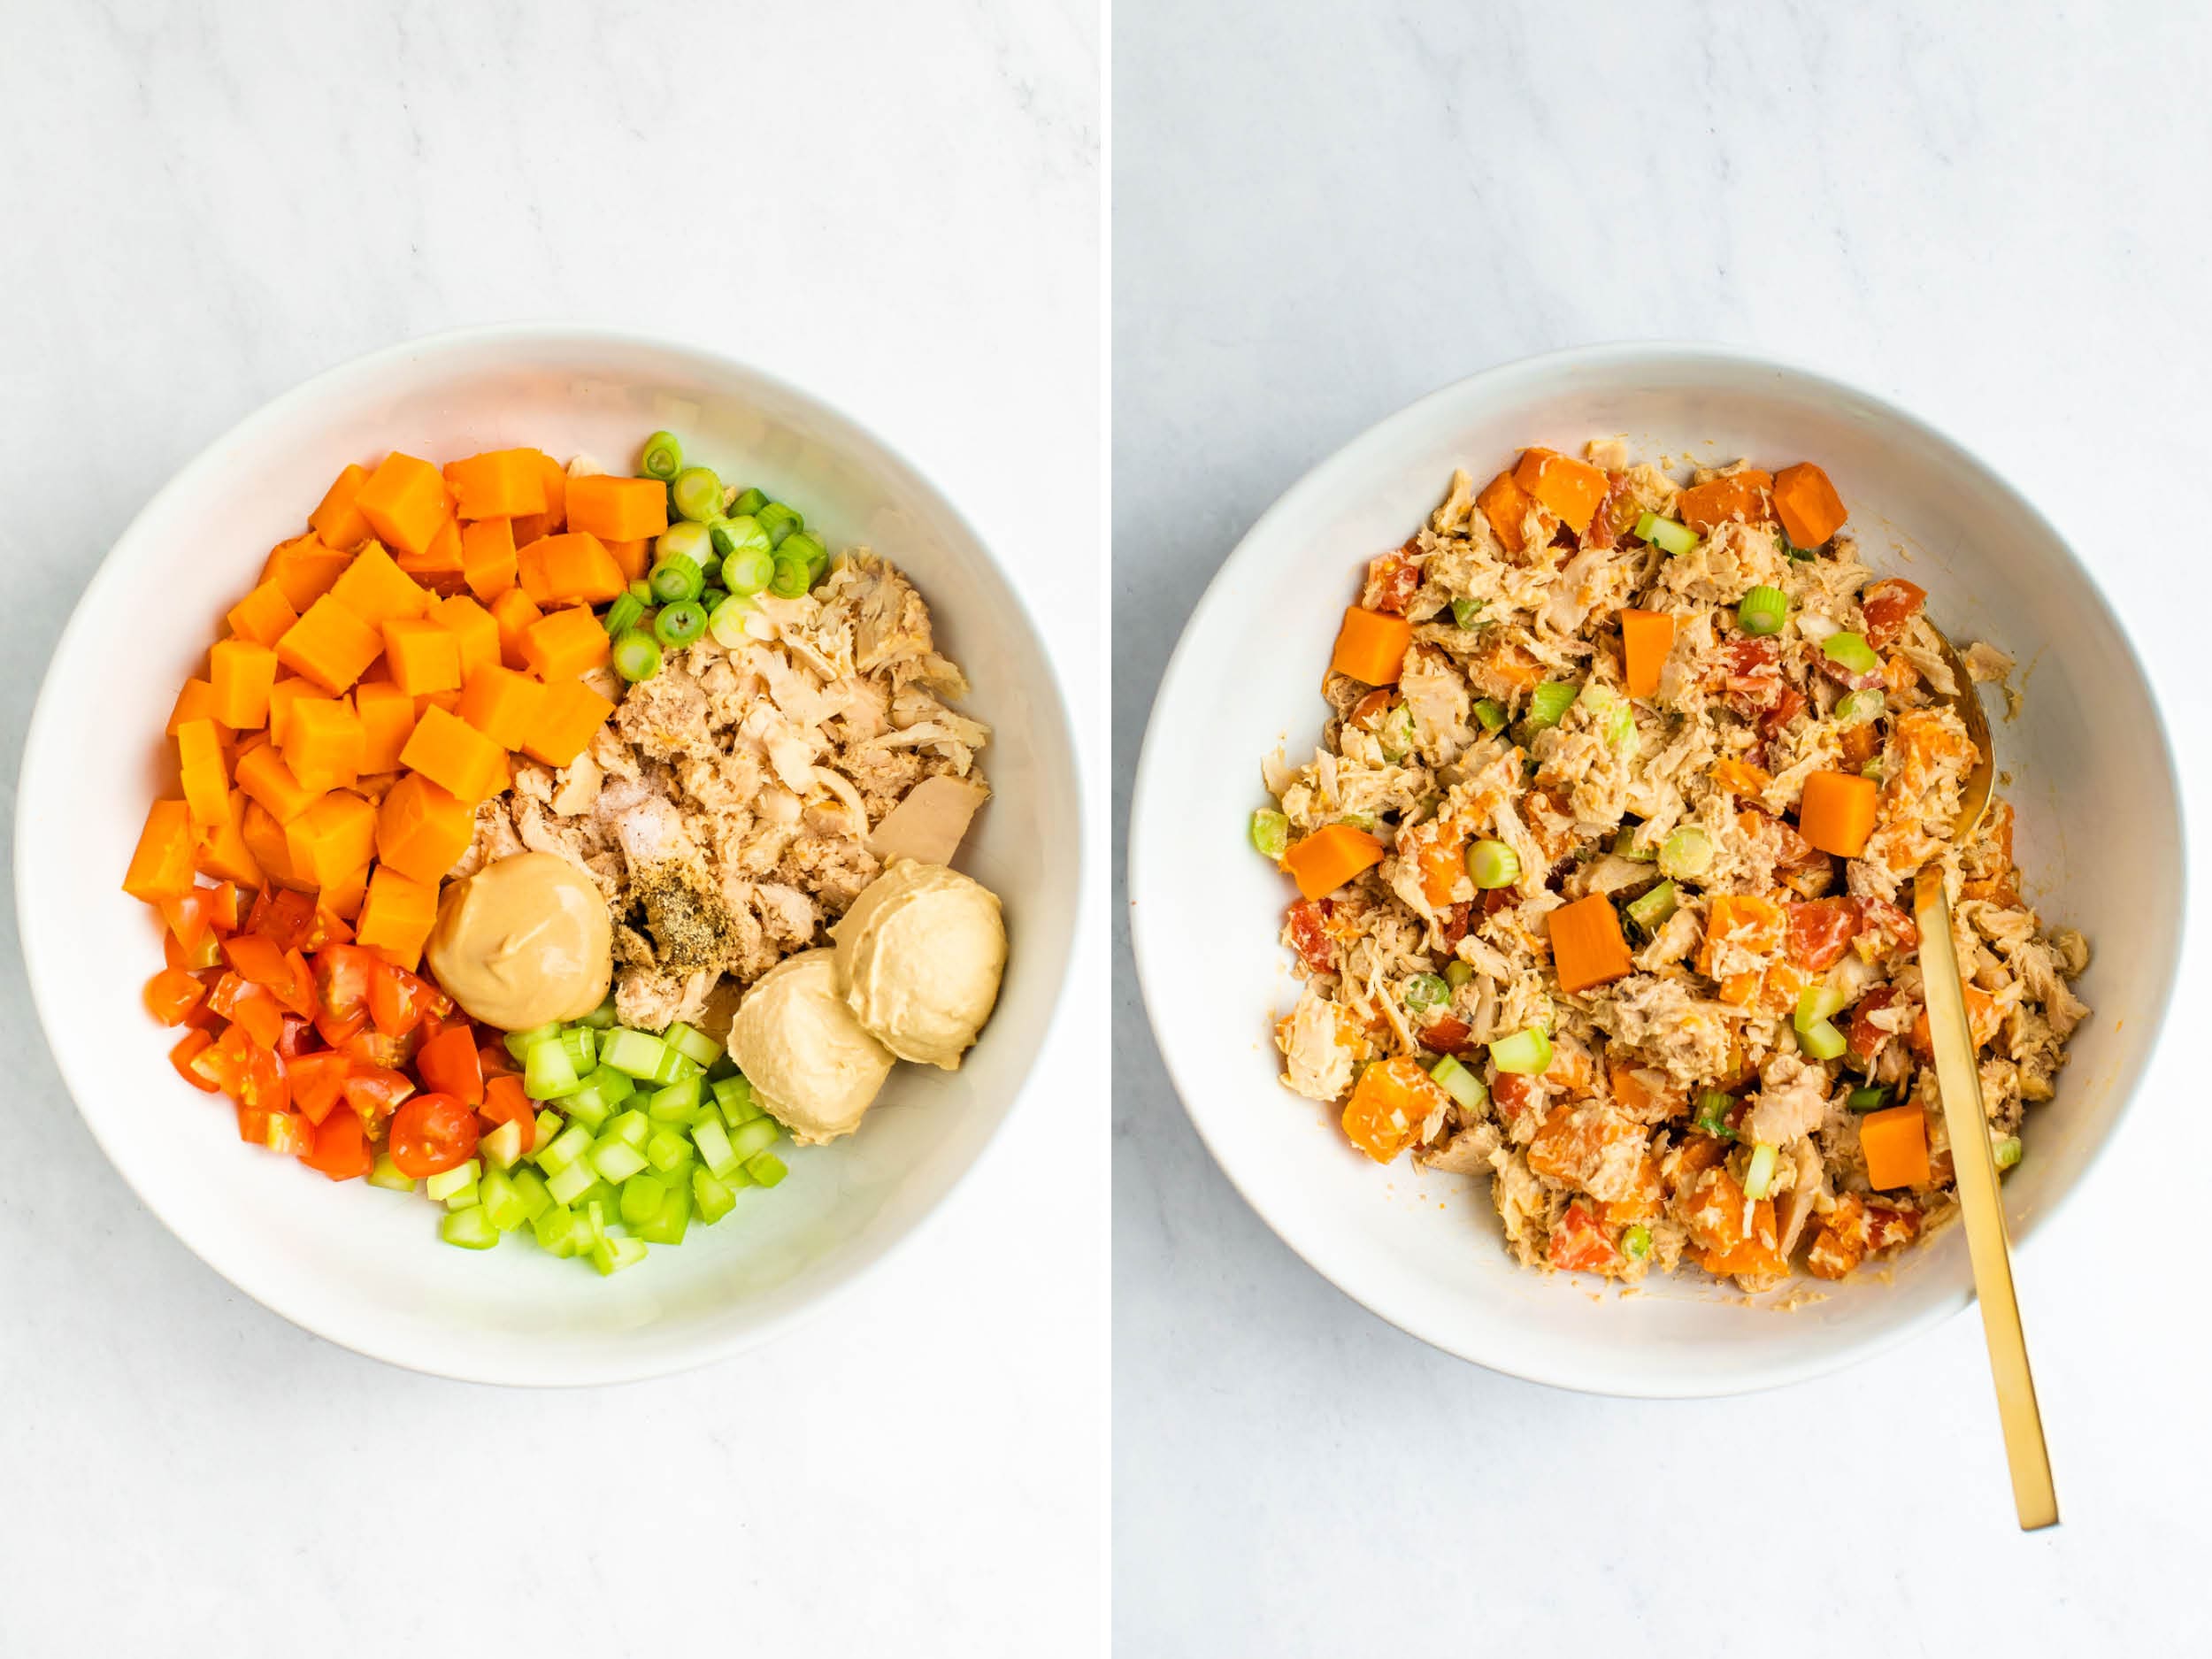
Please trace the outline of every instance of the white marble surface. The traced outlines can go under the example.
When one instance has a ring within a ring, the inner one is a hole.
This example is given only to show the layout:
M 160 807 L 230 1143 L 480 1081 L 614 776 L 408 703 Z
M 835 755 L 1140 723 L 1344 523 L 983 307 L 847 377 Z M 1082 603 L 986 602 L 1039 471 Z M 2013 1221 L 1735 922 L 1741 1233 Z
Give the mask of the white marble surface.
M 12 12 L 0 81 L 0 773 L 10 784 L 49 644 L 107 543 L 173 470 L 238 418 L 319 368 L 408 336 L 471 322 L 553 318 L 626 324 L 722 347 L 824 394 L 902 445 L 1006 552 L 1054 643 L 1084 738 L 1103 754 L 1102 538 L 1099 533 L 1101 24 L 1089 0 L 965 4 L 204 5 L 117 3 Z M 0 896 L 0 1044 L 15 1064 L 0 1126 L 0 1654 L 360 1655 L 513 1652 L 1030 1655 L 1094 1651 L 1105 1608 L 1105 1197 L 1097 1040 L 1071 1022 L 1041 1090 L 926 1235 L 823 1320 L 768 1350 L 699 1373 L 625 1389 L 541 1394 L 465 1387 L 388 1370 L 305 1335 L 231 1292 L 131 1198 L 83 1129 L 43 1051 L 25 995 L 9 897 Z M 1104 790 L 1100 788 L 1092 940 L 1069 995 L 1092 1009 L 1103 999 Z
M 2212 149 L 2212 23 L 2186 10 L 1945 5 L 1469 7 L 1301 0 L 1257 14 L 1225 0 L 1120 0 L 1114 13 L 1116 828 L 1157 676 L 1189 609 L 1234 539 L 1309 465 L 1423 391 L 1484 366 L 1553 347 L 1629 336 L 1717 337 L 1810 360 L 1907 403 L 1972 442 L 2042 505 L 2101 572 L 2154 672 L 2192 785 L 2200 871 L 2212 819 L 2202 616 L 2177 595 L 2200 556 L 2212 229 L 2181 202 Z M 1824 1382 L 1735 1402 L 1644 1405 L 1525 1386 L 1430 1352 L 1342 1297 L 1277 1242 L 1206 1159 L 1151 1049 L 1118 919 L 1115 1324 L 1116 1646 L 1132 1656 L 1543 1651 L 1563 1634 L 1587 1651 L 1768 1655 L 2201 1651 L 2208 1517 L 2201 1207 L 2186 1195 L 2205 1098 L 2197 1055 L 2212 962 L 2193 950 L 2163 1056 L 2107 1165 L 2026 1256 L 2022 1286 L 2067 1520 L 2035 1538 L 2015 1532 L 1976 1318 Z M 2100 948 L 2126 949 L 2126 918 L 2113 918 Z

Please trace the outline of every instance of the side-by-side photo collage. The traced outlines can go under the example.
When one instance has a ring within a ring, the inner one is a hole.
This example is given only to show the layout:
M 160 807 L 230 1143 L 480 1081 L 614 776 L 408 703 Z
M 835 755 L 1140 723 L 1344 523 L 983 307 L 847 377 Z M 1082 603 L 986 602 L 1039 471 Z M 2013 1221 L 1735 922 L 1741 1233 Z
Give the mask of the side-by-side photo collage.
M 2212 966 L 2187 906 L 2212 762 L 2186 580 L 2212 228 L 2142 197 L 2212 156 L 2212 15 L 1922 7 L 1056 0 L 337 7 L 128 0 L 23 15 L 0 64 L 1 629 L 1 1024 L 20 1064 L 0 1144 L 0 1659 L 457 1659 L 495 1649 L 904 1659 L 1393 1659 L 1592 1644 L 1668 1655 L 2182 1655 L 2202 1647 L 2207 1345 L 2184 1173 L 2193 1007 Z

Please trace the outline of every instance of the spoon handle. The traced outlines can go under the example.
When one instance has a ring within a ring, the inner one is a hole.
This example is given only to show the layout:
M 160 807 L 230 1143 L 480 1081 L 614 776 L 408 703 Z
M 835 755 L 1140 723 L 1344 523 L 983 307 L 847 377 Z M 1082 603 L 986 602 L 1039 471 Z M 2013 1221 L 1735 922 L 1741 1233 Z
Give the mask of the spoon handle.
M 2001 1429 L 2021 1529 L 2027 1532 L 2055 1525 L 2059 1518 L 2054 1483 L 2015 1289 L 1997 1170 L 1986 1125 L 1970 1029 L 1940 870 L 1932 864 L 1922 872 L 1916 886 L 1916 912 L 1925 1000 L 1944 1117 L 1955 1168 L 1955 1179 L 1996 1390 Z

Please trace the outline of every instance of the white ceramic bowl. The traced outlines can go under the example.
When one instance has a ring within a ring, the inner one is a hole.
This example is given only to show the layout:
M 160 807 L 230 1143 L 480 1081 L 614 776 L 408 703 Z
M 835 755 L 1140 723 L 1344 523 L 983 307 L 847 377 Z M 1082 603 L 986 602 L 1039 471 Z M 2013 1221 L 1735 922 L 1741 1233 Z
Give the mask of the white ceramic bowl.
M 1371 1163 L 1347 1145 L 1328 1111 L 1281 1088 L 1268 1023 L 1295 995 L 1277 934 L 1288 884 L 1246 843 L 1242 826 L 1263 796 L 1259 761 L 1282 740 L 1294 757 L 1312 752 L 1325 710 L 1317 691 L 1334 633 L 1367 557 L 1396 546 L 1426 518 L 1455 465 L 1484 480 L 1529 443 L 1577 452 L 1588 437 L 1621 434 L 1638 456 L 1822 463 L 1847 504 L 1867 561 L 1925 586 L 1931 617 L 1960 641 L 1985 637 L 2017 656 L 2027 703 L 2016 722 L 1996 724 L 1999 766 L 2013 772 L 2020 860 L 2046 922 L 2080 926 L 2096 953 L 2079 989 L 2095 1013 L 2076 1037 L 2056 1100 L 2031 1112 L 2028 1157 L 2002 1187 L 2015 1241 L 2024 1241 L 2087 1172 L 2125 1106 L 2159 1033 L 2182 938 L 2183 840 L 2176 773 L 2147 678 L 2090 573 L 2029 503 L 1962 446 L 1904 411 L 1836 381 L 1741 353 L 1704 346 L 1595 347 L 1509 365 L 1440 390 L 1363 434 L 1290 488 L 1247 534 L 1202 597 L 1163 678 L 1141 760 L 1129 835 L 1129 887 L 1136 960 L 1149 1015 L 1168 1068 L 1202 1137 L 1248 1202 L 1313 1267 L 1385 1318 L 1454 1354 L 1534 1380 L 1600 1392 L 1657 1396 L 1724 1394 L 1773 1385 L 1838 1367 L 1955 1313 L 1970 1299 L 1970 1273 L 1959 1229 L 1901 1260 L 1891 1285 L 1866 1274 L 1787 1315 L 1654 1278 L 1636 1297 L 1592 1296 L 1590 1279 L 1523 1271 L 1507 1256 L 1484 1183 Z
M 450 334 L 383 351 L 324 374 L 255 413 L 191 463 L 145 509 L 109 553 L 59 642 L 30 727 L 19 783 L 16 885 L 30 980 L 52 1049 L 90 1128 L 129 1183 L 184 1242 L 242 1290 L 299 1325 L 367 1355 L 456 1378 L 518 1384 L 572 1384 L 639 1378 L 695 1364 L 761 1341 L 845 1285 L 912 1233 L 974 1164 L 1018 1097 L 1051 1021 L 1068 963 L 1079 888 L 1079 809 L 1072 743 L 1052 665 L 1018 594 L 977 534 L 937 490 L 882 441 L 806 393 L 707 351 L 598 331 L 522 326 Z M 173 1036 L 143 1016 L 138 991 L 161 959 L 152 914 L 118 887 L 152 795 L 173 784 L 161 734 L 173 700 L 276 541 L 293 535 L 340 468 L 396 448 L 441 459 L 511 444 L 592 454 L 618 467 L 658 427 L 677 431 L 695 457 L 799 503 L 833 549 L 865 542 L 909 572 L 932 605 L 939 642 L 972 677 L 969 710 L 995 727 L 985 764 L 995 791 L 959 862 L 1004 898 L 1012 955 L 995 1018 L 957 1074 L 902 1065 L 863 1133 L 838 1145 L 797 1151 L 775 1194 L 742 1196 L 735 1215 L 608 1280 L 519 1243 L 483 1256 L 442 1246 L 424 1200 L 322 1178 L 240 1143 L 226 1104 L 188 1088 L 165 1060 Z

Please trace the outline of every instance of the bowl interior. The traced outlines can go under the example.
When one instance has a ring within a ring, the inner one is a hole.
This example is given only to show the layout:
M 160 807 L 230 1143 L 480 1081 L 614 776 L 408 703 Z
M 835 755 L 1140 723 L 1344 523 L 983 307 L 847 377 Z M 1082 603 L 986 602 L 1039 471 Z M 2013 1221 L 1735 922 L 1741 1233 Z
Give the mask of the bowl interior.
M 1018 597 L 973 532 L 934 488 L 872 434 L 806 395 L 710 354 L 601 334 L 522 329 L 449 337 L 365 358 L 291 393 L 219 441 L 166 488 L 111 550 L 58 648 L 35 719 L 20 780 L 18 887 L 29 974 L 52 1047 L 85 1117 L 126 1178 L 184 1241 L 239 1286 L 287 1317 L 354 1348 L 422 1369 L 497 1382 L 580 1382 L 665 1371 L 748 1344 L 844 1282 L 906 1235 L 972 1165 L 1017 1098 L 1047 1030 L 1066 966 L 1074 918 L 1079 836 L 1072 749 L 1052 671 Z M 274 542 L 293 534 L 342 466 L 398 448 L 439 459 L 514 444 L 626 467 L 645 434 L 662 426 L 680 434 L 692 457 L 799 503 L 833 549 L 866 543 L 909 572 L 932 606 L 939 644 L 971 674 L 970 710 L 995 728 L 984 764 L 995 791 L 959 862 L 1002 896 L 1013 949 L 995 1020 L 957 1074 L 901 1065 L 862 1134 L 830 1147 L 800 1149 L 776 1193 L 741 1194 L 737 1214 L 608 1281 L 520 1244 L 482 1256 L 439 1245 L 430 1206 L 355 1182 L 335 1190 L 296 1164 L 242 1147 L 223 1102 L 190 1091 L 166 1064 L 172 1040 L 139 1010 L 138 987 L 161 961 L 155 922 L 117 887 L 153 793 L 174 793 L 160 736 L 172 702 Z
M 2031 1110 L 2026 1161 L 2003 1184 L 2015 1241 L 2024 1240 L 2085 1171 L 2122 1111 L 2156 1037 L 2179 945 L 2182 845 L 2177 785 L 2147 682 L 2095 585 L 2041 517 L 1970 454 L 1897 410 L 1823 378 L 1709 349 L 1598 348 L 1513 365 L 1445 389 L 1370 431 L 1308 475 L 1256 525 L 1205 595 L 1165 675 L 1146 738 L 1131 829 L 1132 923 L 1148 1009 L 1182 1099 L 1224 1170 L 1271 1225 L 1317 1269 L 1385 1317 L 1453 1353 L 1535 1379 L 1605 1392 L 1676 1395 L 1755 1388 L 1833 1367 L 1963 1305 L 1971 1279 L 1958 1229 L 1905 1257 L 1892 1274 L 1823 1286 L 1790 1312 L 1654 1278 L 1633 1297 L 1594 1296 L 1594 1279 L 1525 1273 L 1506 1256 L 1485 1182 L 1371 1164 L 1347 1145 L 1325 1109 L 1282 1089 L 1267 1024 L 1296 994 L 1276 937 L 1287 884 L 1244 843 L 1238 826 L 1263 798 L 1258 762 L 1280 741 L 1295 758 L 1319 740 L 1321 669 L 1364 559 L 1398 544 L 1426 518 L 1456 465 L 1484 480 L 1529 443 L 1574 452 L 1591 436 L 1622 435 L 1638 459 L 1820 461 L 1848 505 L 1866 563 L 1927 588 L 1930 616 L 1958 641 L 1985 638 L 2016 655 L 2026 705 L 2009 723 L 1990 689 L 1999 764 L 2018 811 L 2018 856 L 2044 921 L 2080 926 L 2094 952 L 2079 992 L 2095 1012 L 2078 1033 L 2055 1101 Z

